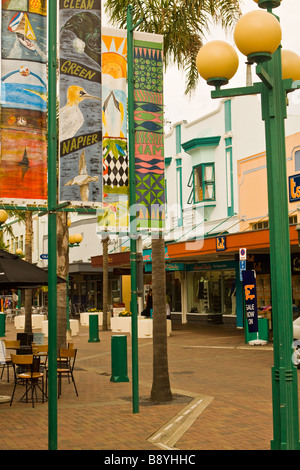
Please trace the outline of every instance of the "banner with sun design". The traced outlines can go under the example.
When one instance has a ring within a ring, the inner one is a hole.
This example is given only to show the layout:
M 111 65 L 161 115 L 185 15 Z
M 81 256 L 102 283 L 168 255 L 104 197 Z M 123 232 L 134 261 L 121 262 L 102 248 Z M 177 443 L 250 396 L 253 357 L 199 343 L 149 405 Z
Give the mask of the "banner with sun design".
M 164 164 L 164 137 L 163 114 L 163 36 L 136 32 L 134 36 L 134 92 L 135 150 L 136 196 L 136 207 L 139 212 L 137 223 L 138 229 L 164 229 L 165 213 L 165 187 Z
M 47 78 L 46 73 L 47 51 L 47 5 L 46 0 L 2 0 L 1 23 L 1 42 L 2 46 L 1 59 L 1 155 L 0 168 L 0 201 L 5 204 L 26 204 L 35 205 L 47 203 Z
M 105 229 L 119 234 L 127 233 L 128 229 L 129 188 L 128 183 L 128 161 L 127 136 L 127 35 L 125 30 L 110 28 L 103 28 L 102 33 L 102 101 L 103 151 L 103 202 L 98 211 L 98 225 L 97 232 L 100 236 Z
M 102 119 L 101 54 L 101 0 L 91 1 L 60 1 L 59 14 L 60 45 L 59 52 L 59 92 L 60 96 L 59 125 L 59 202 L 69 201 L 76 206 L 97 206 L 102 200 Z

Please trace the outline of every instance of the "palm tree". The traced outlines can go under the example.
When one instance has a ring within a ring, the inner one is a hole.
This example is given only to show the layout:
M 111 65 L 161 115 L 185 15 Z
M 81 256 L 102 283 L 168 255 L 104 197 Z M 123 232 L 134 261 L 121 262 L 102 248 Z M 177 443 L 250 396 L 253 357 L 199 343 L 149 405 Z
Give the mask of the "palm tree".
M 108 234 L 105 238 L 104 235 L 102 239 L 103 255 L 103 323 L 102 327 L 104 331 L 108 329 L 108 247 L 109 237 Z
M 9 210 L 7 213 L 9 217 L 14 217 L 17 221 L 25 224 L 25 261 L 32 263 L 32 244 L 33 228 L 33 224 L 32 211 Z M 32 333 L 32 289 L 25 289 L 25 318 L 24 333 Z M 15 236 L 13 234 L 12 226 L 10 232 L 11 236 Z
M 216 23 L 229 30 L 241 15 L 240 6 L 241 0 L 144 0 L 105 0 L 105 11 L 112 24 L 122 28 L 126 28 L 126 13 L 128 5 L 133 5 L 133 24 L 144 18 L 137 28 L 138 30 L 151 33 L 164 35 L 164 60 L 166 66 L 175 63 L 182 70 L 186 71 L 186 94 L 190 94 L 196 87 L 199 76 L 196 66 L 196 56 L 203 43 L 204 36 L 209 30 L 212 23 Z
M 161 233 L 158 238 L 152 238 L 152 273 L 153 307 L 153 378 L 151 394 L 152 401 L 170 401 L 172 397 L 170 386 L 168 369 L 167 344 L 166 299 L 166 286 L 165 263 L 165 245 L 163 237 Z
M 58 212 L 57 215 L 57 276 L 67 279 L 69 268 L 69 233 L 67 221 L 67 212 Z M 66 343 L 67 321 L 66 313 L 67 313 L 66 305 L 67 297 L 67 283 L 59 283 L 57 286 L 57 351 L 60 348 L 65 347 Z
M 190 94 L 196 87 L 199 76 L 196 65 L 196 56 L 203 43 L 204 34 L 209 31 L 209 27 L 212 22 L 221 24 L 227 30 L 239 19 L 241 13 L 238 0 L 171 0 L 106 0 L 105 11 L 113 25 L 123 28 L 127 27 L 127 7 L 132 4 L 133 10 L 133 24 L 138 24 L 139 20 L 143 19 L 136 28 L 141 31 L 163 35 L 164 39 L 164 60 L 166 68 L 170 63 L 175 63 L 178 67 L 186 72 L 186 94 Z M 152 274 L 154 319 L 153 320 L 153 381 L 151 393 L 151 399 L 157 401 L 166 401 L 172 398 L 169 380 L 168 367 L 165 299 L 166 293 L 164 239 L 161 234 L 158 238 L 152 240 Z
M 25 260 L 30 263 L 32 263 L 32 244 L 33 226 L 32 211 L 26 211 L 25 214 Z M 24 333 L 32 333 L 32 316 L 31 318 L 32 310 L 32 289 L 25 289 L 25 322 Z

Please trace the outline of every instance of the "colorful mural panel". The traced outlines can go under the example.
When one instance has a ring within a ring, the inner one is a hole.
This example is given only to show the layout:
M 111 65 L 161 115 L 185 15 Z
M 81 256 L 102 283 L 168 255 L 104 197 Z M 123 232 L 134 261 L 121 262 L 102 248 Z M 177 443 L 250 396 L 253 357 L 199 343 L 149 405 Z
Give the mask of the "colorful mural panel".
M 111 232 L 126 233 L 128 229 L 128 205 L 129 197 L 128 174 L 127 129 L 127 38 L 126 31 L 110 28 L 103 28 L 102 35 L 102 92 L 103 102 L 102 109 L 103 131 L 103 202 L 98 211 L 98 234 L 107 229 Z
M 2 0 L 2 6 L 1 41 L 2 45 L 1 66 L 1 150 L 0 173 L 0 202 L 9 203 L 45 204 L 47 200 L 47 144 L 46 140 L 47 130 L 47 80 L 46 76 L 47 20 L 46 16 L 47 6 L 46 0 Z
M 135 131 L 135 161 L 136 183 L 136 205 L 139 211 L 138 228 L 158 229 L 164 227 L 165 213 L 165 190 L 164 167 L 163 110 L 163 63 L 162 36 L 139 33 L 135 33 L 134 38 L 134 96 L 135 102 L 134 109 Z
M 59 18 L 60 32 L 60 75 L 59 82 L 60 96 L 59 129 L 60 154 L 59 165 L 59 201 L 69 201 L 74 205 L 98 205 L 102 200 L 102 108 L 101 85 L 101 0 L 95 0 L 90 2 L 60 2 Z

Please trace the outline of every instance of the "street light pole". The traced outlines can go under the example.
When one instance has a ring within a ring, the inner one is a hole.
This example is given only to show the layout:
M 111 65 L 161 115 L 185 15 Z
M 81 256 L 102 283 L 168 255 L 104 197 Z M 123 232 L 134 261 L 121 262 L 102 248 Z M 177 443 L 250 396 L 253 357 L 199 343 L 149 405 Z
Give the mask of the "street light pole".
M 48 342 L 49 346 L 48 351 L 49 378 L 48 399 L 48 440 L 49 450 L 57 450 L 57 258 L 56 214 L 55 209 L 57 205 L 56 188 L 57 133 L 56 122 L 56 90 L 57 48 L 56 44 L 57 30 L 57 0 L 52 0 L 48 7 L 48 48 L 49 52 L 48 65 L 48 155 L 48 251 L 49 255 L 48 262 L 48 320 L 49 335 Z
M 135 160 L 135 140 L 134 117 L 134 71 L 133 48 L 133 34 L 134 30 L 139 23 L 133 26 L 133 9 L 131 4 L 127 9 L 127 52 L 128 108 L 128 137 L 129 143 L 128 147 L 129 153 L 129 217 L 130 249 L 131 285 L 131 300 L 130 304 L 131 314 L 131 327 L 132 349 L 132 385 L 133 413 L 139 413 L 139 392 L 138 353 L 138 327 L 137 316 L 138 310 L 137 287 L 137 263 L 138 259 L 137 248 L 137 242 L 135 224 L 136 214 L 133 213 L 135 205 L 136 191 Z
M 297 368 L 292 363 L 293 326 L 291 269 L 288 209 L 286 160 L 284 119 L 286 118 L 286 92 L 284 88 L 281 72 L 281 51 L 279 47 L 274 54 L 271 61 L 266 64 L 265 69 L 273 81 L 273 86 L 269 88 L 268 84 L 263 84 L 261 96 L 262 100 L 262 117 L 265 122 L 265 131 L 268 187 L 270 254 L 272 301 L 274 364 L 272 369 L 273 411 L 274 434 L 272 444 L 272 449 L 299 449 L 299 441 Z
M 270 446 L 274 450 L 292 450 L 299 449 L 299 423 L 297 369 L 292 362 L 293 327 L 291 269 L 287 189 L 287 182 L 284 121 L 287 115 L 286 110 L 286 93 L 292 90 L 293 79 L 282 79 L 281 46 L 279 45 L 266 63 L 262 58 L 263 52 L 259 52 L 257 59 L 256 74 L 261 78 L 261 83 L 256 83 L 252 86 L 234 89 L 220 90 L 221 82 L 210 76 L 210 82 L 216 86 L 216 90 L 211 93 L 212 98 L 217 98 L 261 93 L 261 100 L 262 118 L 265 124 L 269 217 L 270 251 L 272 302 L 274 365 L 272 369 L 273 425 L 274 436 Z M 281 5 L 279 0 L 256 0 L 260 7 L 269 10 L 264 14 L 272 13 L 272 8 Z M 198 69 L 201 76 L 201 65 Z

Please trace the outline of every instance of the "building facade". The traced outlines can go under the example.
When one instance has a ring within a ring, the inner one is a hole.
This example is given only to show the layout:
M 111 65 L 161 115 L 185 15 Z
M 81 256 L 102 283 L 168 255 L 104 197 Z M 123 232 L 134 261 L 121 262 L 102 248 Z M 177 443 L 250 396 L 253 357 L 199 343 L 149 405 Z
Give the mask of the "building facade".
M 165 240 L 167 293 L 171 300 L 172 319 L 184 322 L 227 322 L 238 327 L 244 327 L 244 318 L 239 259 L 239 249 L 243 247 L 247 249 L 248 256 L 247 265 L 258 272 L 259 305 L 263 308 L 271 303 L 268 228 L 268 215 L 264 125 L 261 116 L 259 96 L 250 96 L 220 100 L 217 110 L 190 123 L 184 121 L 174 124 L 165 137 L 165 169 L 166 215 Z M 69 296 L 73 313 L 102 307 L 102 275 L 103 267 L 101 239 L 97 235 L 97 215 L 81 215 L 71 212 L 69 234 L 81 233 L 83 239 L 79 246 L 69 248 L 69 271 L 70 275 Z M 290 114 L 286 121 L 286 153 L 289 193 L 291 252 L 294 274 L 298 271 L 298 240 L 296 226 L 300 204 L 300 115 Z M 111 238 L 109 248 L 109 304 L 124 302 L 126 310 L 130 308 L 130 265 L 128 247 L 128 240 Z M 48 231 L 47 216 L 33 215 L 33 262 L 43 268 L 47 269 Z M 143 238 L 144 290 L 140 306 L 142 310 L 146 292 L 152 282 L 151 237 Z M 4 241 L 13 253 L 18 248 L 24 250 L 25 228 L 23 224 L 15 222 L 13 237 L 4 230 Z M 293 300 L 298 304 L 298 286 L 300 278 L 293 277 Z M 42 302 L 47 301 L 45 293 L 44 298 L 36 300 Z

